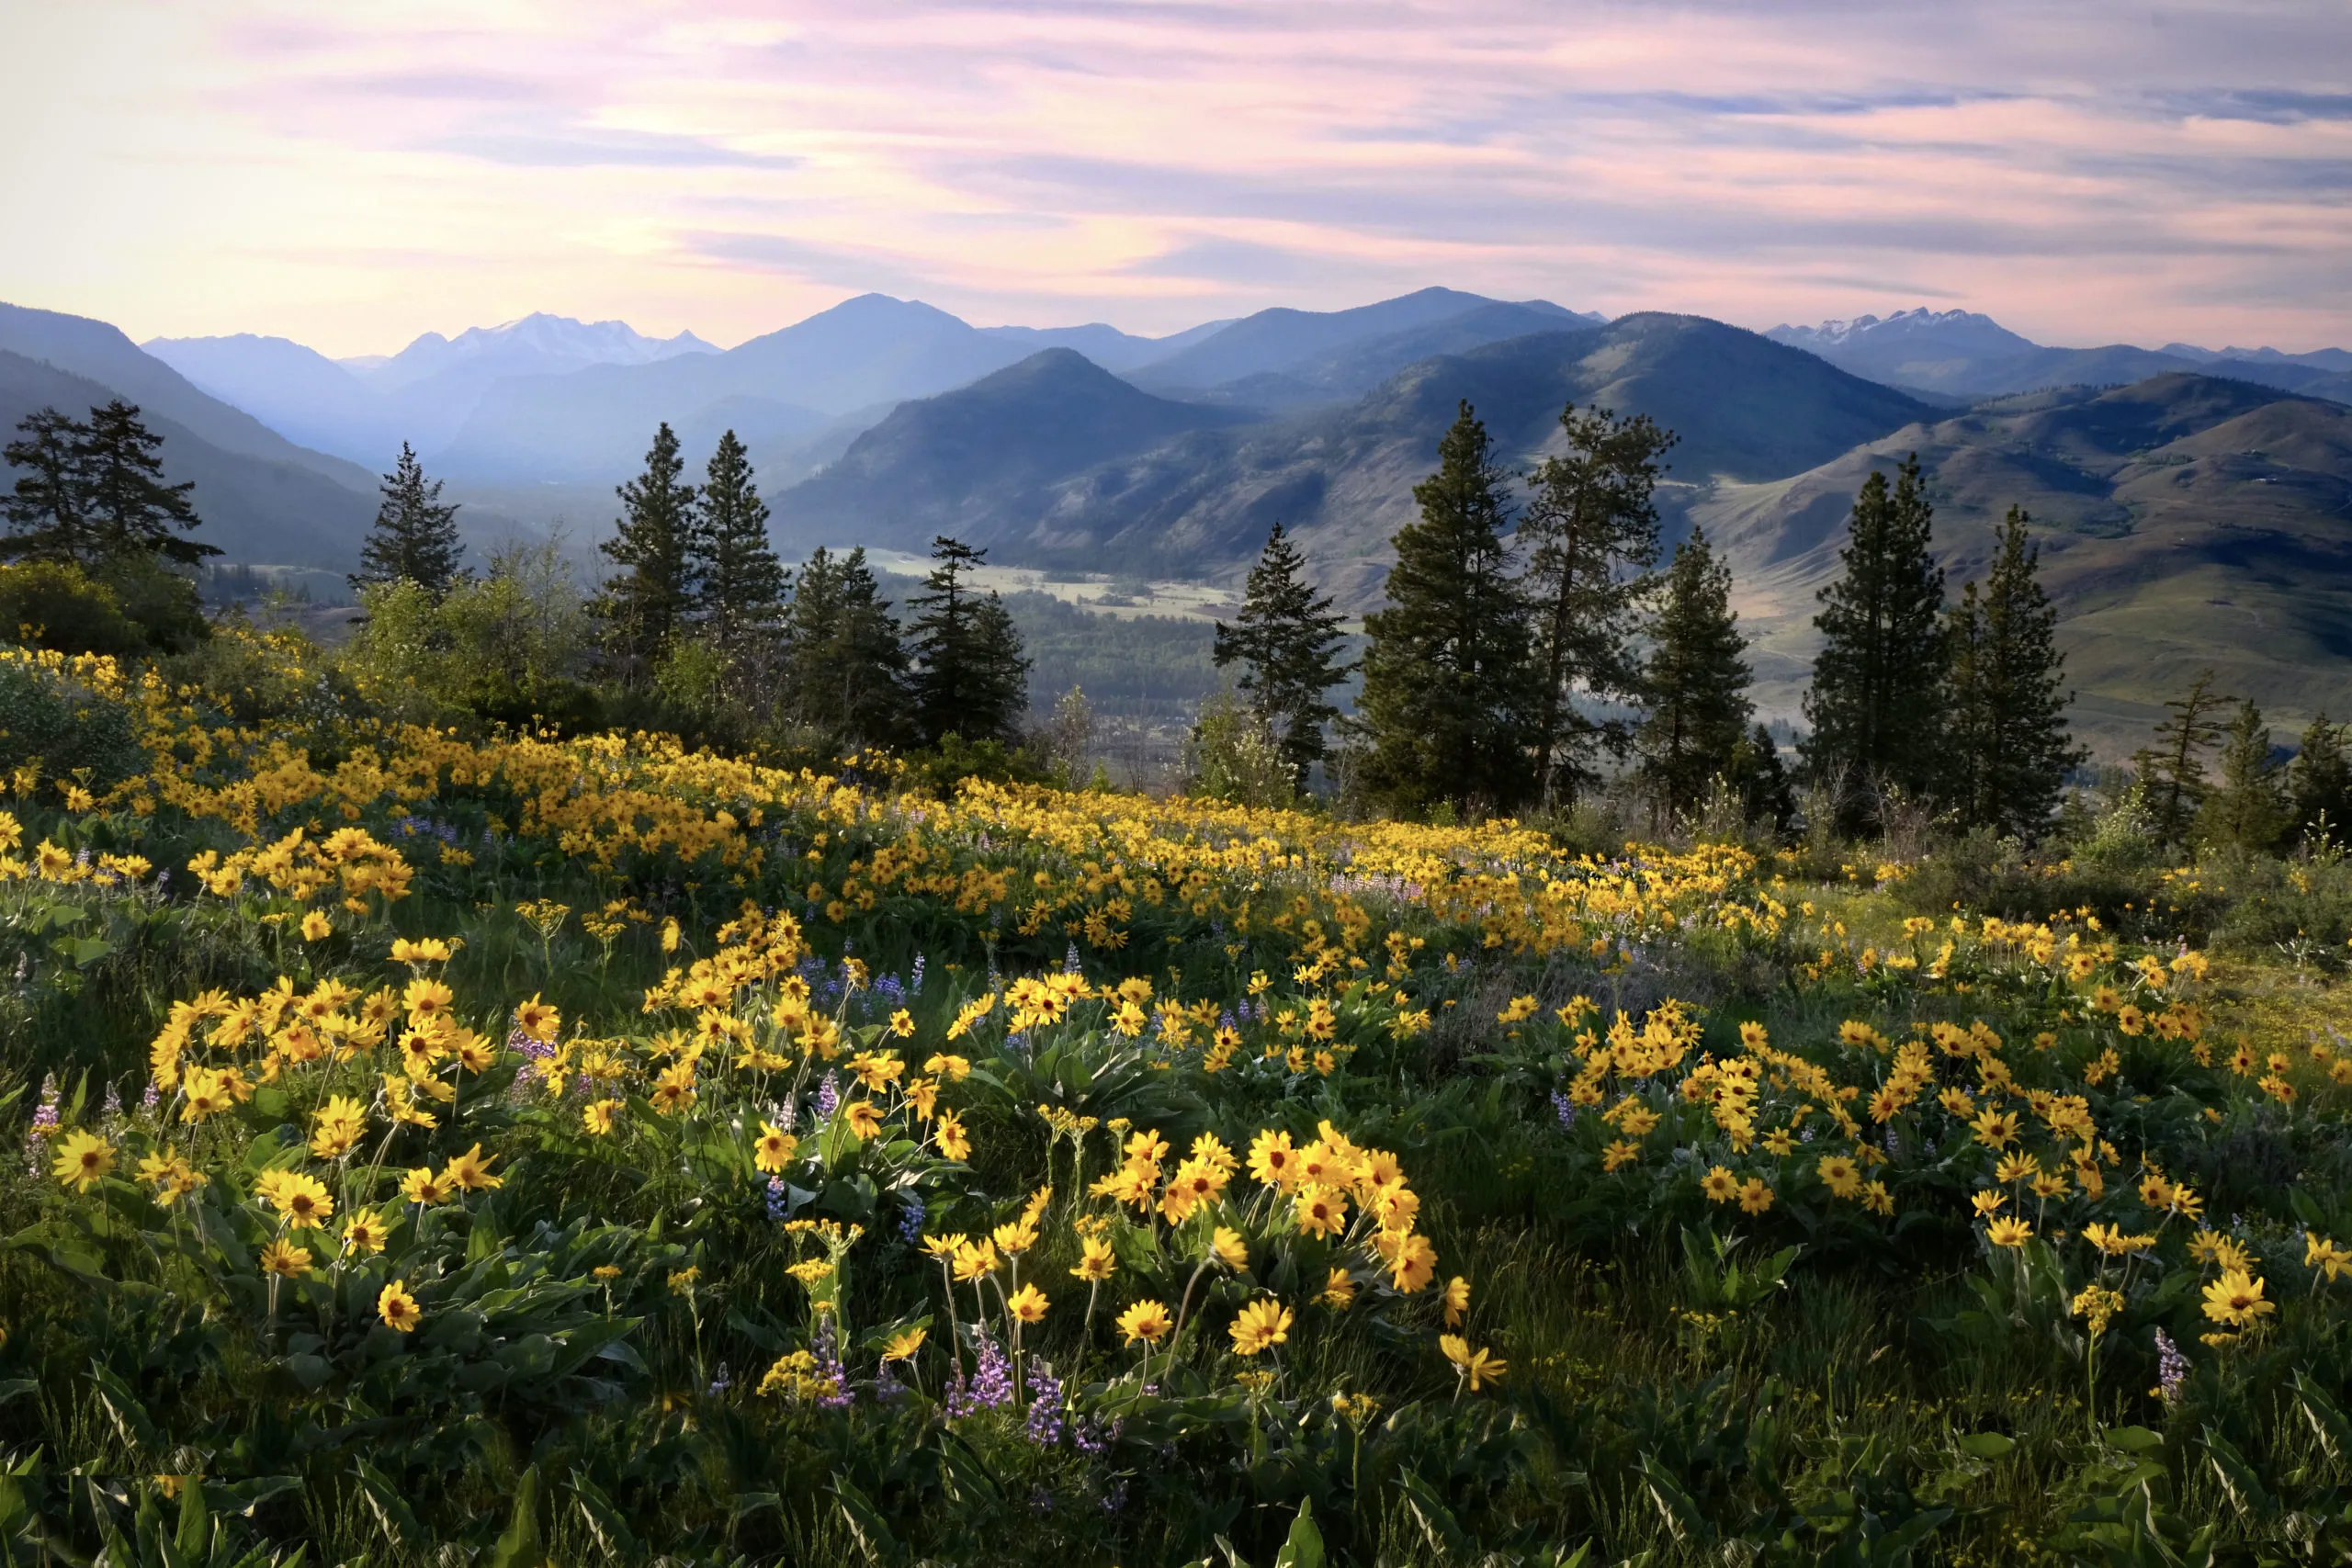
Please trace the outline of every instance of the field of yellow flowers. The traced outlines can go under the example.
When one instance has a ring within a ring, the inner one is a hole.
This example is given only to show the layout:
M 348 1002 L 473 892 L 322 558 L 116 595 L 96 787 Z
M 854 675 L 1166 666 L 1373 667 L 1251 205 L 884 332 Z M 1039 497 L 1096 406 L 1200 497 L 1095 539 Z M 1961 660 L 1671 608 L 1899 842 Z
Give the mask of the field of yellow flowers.
M 787 773 L 642 737 L 460 736 L 322 711 L 268 717 L 96 660 L 7 655 L 81 723 L 128 739 L 69 768 L 18 764 L 0 821 L 0 1561 L 69 1562 L 915 1562 L 2142 1563 L 2342 1562 L 2352 1550 L 2352 1362 L 2341 1280 L 2352 1268 L 2352 1050 L 2326 1026 L 2262 1028 L 2227 968 L 2141 918 L 1904 913 L 1892 864 L 1825 884 L 1731 846 L 1577 856 L 1511 823 L 1448 829 L 967 783 L 947 799 L 901 790 L 888 762 Z

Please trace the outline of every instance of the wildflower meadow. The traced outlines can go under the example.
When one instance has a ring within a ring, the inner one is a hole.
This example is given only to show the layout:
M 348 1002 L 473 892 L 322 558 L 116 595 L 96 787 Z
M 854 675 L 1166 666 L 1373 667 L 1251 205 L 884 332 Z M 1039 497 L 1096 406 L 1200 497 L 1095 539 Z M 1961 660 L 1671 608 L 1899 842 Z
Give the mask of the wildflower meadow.
M 921 788 L 883 760 L 787 772 L 642 735 L 451 730 L 366 716 L 277 639 L 232 630 L 271 703 L 181 688 L 97 657 L 0 653 L 24 725 L 50 715 L 47 761 L 17 769 L 0 827 L 0 1559 L 14 1562 L 888 1563 L 2170 1564 L 2343 1562 L 2352 1551 L 2352 1146 L 2340 861 L 2151 867 L 2137 881 L 2059 859 L 1975 875 L 1887 848 L 1705 841 L 1581 847 L 1509 819 L 1456 828 L 973 780 Z

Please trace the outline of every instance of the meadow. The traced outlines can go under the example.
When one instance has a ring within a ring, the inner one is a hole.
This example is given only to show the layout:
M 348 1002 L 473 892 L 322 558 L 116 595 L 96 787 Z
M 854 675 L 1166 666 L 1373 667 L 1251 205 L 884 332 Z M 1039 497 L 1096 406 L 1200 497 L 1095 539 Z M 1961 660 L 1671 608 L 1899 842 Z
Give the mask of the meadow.
M 2352 872 L 2337 855 L 2150 864 L 2125 800 L 2051 856 L 1814 841 L 1581 844 L 1556 824 L 1419 825 L 973 781 L 917 792 L 878 758 L 822 774 L 689 751 L 662 739 L 402 725 L 310 666 L 299 641 L 228 630 L 243 675 L 205 694 L 93 657 L 0 653 L 0 723 L 13 764 L 0 863 L 0 1560 L 26 1562 L 716 1562 L 2137 1564 L 2342 1562 L 2352 1550 L 2352 994 L 2343 984 Z

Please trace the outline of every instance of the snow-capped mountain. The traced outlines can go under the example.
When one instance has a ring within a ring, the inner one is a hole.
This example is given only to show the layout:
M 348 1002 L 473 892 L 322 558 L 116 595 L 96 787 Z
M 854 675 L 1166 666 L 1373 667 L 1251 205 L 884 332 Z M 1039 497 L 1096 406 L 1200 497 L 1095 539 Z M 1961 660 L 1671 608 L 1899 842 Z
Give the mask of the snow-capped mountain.
M 541 311 L 497 326 L 471 328 L 452 338 L 426 332 L 389 359 L 368 356 L 343 363 L 368 382 L 389 390 L 460 370 L 481 383 L 503 376 L 561 373 L 600 364 L 639 365 L 686 354 L 716 354 L 718 350 L 689 331 L 666 339 L 648 337 L 617 319 L 589 322 Z

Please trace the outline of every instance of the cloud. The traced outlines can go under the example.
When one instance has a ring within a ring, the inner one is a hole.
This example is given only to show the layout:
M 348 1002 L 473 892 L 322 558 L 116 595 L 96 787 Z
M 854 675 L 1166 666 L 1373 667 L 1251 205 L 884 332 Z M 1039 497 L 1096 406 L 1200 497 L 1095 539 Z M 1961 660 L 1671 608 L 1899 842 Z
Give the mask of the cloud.
M 784 170 L 797 166 L 802 161 L 797 157 L 752 152 L 727 147 L 702 137 L 654 132 L 571 128 L 544 131 L 517 130 L 469 132 L 438 138 L 425 144 L 431 148 L 484 161 L 520 167 L 572 168 L 628 165 L 684 168 L 725 166 Z
M 984 319 L 1103 319 L 1153 333 L 1276 303 L 1318 307 L 1430 282 L 1589 308 L 1696 310 L 1758 325 L 1935 302 L 1965 304 L 2049 341 L 2351 342 L 2352 94 L 2345 91 L 2341 0 L 2159 0 L 2130 10 L 2007 0 L 1619 3 L 1600 0 L 923 0 L 854 9 L 804 0 L 419 0 L 393 14 L 266 0 L 194 0 L 145 29 L 109 28 L 68 6 L 35 14 L 0 74 L 0 167 L 27 206 L 81 217 L 12 238 L 0 286 L 48 289 L 153 333 L 300 328 L 347 351 L 542 308 L 741 338 L 869 288 L 912 294 Z M 331 266 L 320 256 L 429 257 Z

